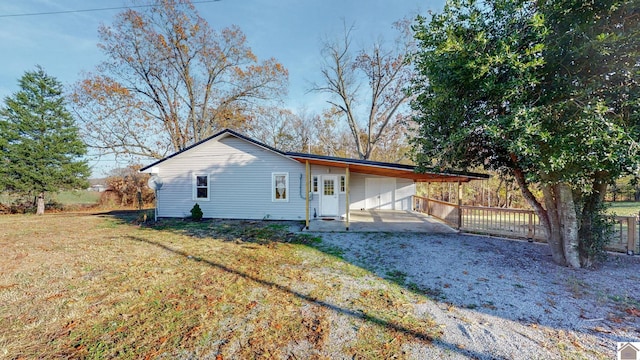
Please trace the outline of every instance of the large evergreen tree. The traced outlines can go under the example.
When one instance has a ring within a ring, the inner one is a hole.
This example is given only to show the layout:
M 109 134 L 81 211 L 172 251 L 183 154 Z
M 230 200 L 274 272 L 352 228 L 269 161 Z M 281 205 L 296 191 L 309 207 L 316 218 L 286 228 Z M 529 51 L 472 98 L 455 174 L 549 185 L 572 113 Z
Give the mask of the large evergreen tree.
M 577 267 L 589 265 L 604 247 L 603 218 L 599 215 L 607 185 L 623 174 L 636 171 L 640 162 L 640 40 L 640 0 L 585 1 L 581 0 L 483 0 L 450 0 L 442 13 L 433 15 L 431 19 L 420 18 L 415 28 L 420 49 L 416 57 L 416 65 L 421 77 L 412 87 L 417 98 L 413 105 L 418 112 L 419 133 L 414 142 L 418 163 L 432 167 L 434 158 L 442 166 L 483 166 L 513 175 L 530 205 L 536 210 L 547 233 L 554 260 L 561 264 Z M 535 187 L 540 187 L 542 196 L 536 196 Z
M 57 79 L 46 74 L 40 66 L 34 71 L 26 72 L 19 81 L 20 90 L 12 96 L 5 98 L 4 105 L 0 110 L 0 190 L 23 196 L 38 197 L 38 213 L 44 212 L 44 193 L 86 187 L 90 172 L 87 162 L 81 158 L 86 152 L 86 146 L 81 140 L 73 117 L 67 109 L 61 83 Z

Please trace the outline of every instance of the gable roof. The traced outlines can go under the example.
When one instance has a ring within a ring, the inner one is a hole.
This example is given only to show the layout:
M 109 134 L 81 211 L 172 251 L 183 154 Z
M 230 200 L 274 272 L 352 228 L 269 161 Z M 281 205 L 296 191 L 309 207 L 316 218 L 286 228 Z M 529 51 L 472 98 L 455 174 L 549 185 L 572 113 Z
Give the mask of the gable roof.
M 143 172 L 164 162 L 179 155 L 192 149 L 206 142 L 213 140 L 219 140 L 223 138 L 228 136 L 232 136 L 254 144 L 254 145 L 258 146 L 282 156 L 287 157 L 286 153 L 279 150 L 275 148 L 265 144 L 229 129 L 225 129 L 211 136 L 185 148 L 177 152 L 155 162 L 140 169 L 139 172 Z
M 416 166 L 410 165 L 346 158 L 335 157 L 304 153 L 292 152 L 284 152 L 265 144 L 229 129 L 225 129 L 207 138 L 173 154 L 144 167 L 138 171 L 143 172 L 164 162 L 196 147 L 201 144 L 211 140 L 218 140 L 228 136 L 232 136 L 248 142 L 284 157 L 303 163 L 308 161 L 310 164 L 343 168 L 349 168 L 350 172 L 382 176 L 411 179 L 420 182 L 467 182 L 472 180 L 487 179 L 491 176 L 486 174 L 457 171 L 441 171 L 433 170 L 423 173 L 416 173 Z

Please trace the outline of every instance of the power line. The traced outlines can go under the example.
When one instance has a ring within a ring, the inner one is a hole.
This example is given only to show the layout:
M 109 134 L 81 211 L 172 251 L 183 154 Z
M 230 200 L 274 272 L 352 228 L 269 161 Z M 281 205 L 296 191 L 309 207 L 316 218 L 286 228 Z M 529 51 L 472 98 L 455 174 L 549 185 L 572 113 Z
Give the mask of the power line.
M 155 4 L 150 4 L 148 5 L 122 6 L 118 7 L 101 8 L 85 9 L 74 10 L 54 11 L 46 12 L 30 13 L 8 14 L 0 14 L 0 18 L 21 17 L 47 15 L 66 14 L 73 13 L 94 12 L 101 11 L 118 10 L 140 8 L 155 7 L 161 5 Z M 217 2 L 222 0 L 202 0 L 200 1 L 192 1 L 192 4 L 197 4 Z

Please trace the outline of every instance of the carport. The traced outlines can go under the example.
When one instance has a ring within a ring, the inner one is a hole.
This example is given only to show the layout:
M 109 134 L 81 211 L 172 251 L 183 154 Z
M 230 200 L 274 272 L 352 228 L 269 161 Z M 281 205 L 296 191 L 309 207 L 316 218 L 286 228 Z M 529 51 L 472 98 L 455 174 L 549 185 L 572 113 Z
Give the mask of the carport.
M 354 205 L 350 200 L 351 187 L 350 180 L 350 174 L 360 174 L 377 176 L 379 181 L 388 178 L 404 179 L 414 183 L 448 182 L 456 183 L 459 191 L 461 183 L 479 179 L 488 179 L 488 175 L 475 173 L 455 171 L 440 171 L 433 169 L 423 172 L 417 172 L 416 167 L 411 165 L 332 157 L 312 154 L 298 153 L 287 153 L 291 158 L 306 165 L 306 194 L 311 194 L 311 165 L 325 167 L 329 169 L 336 169 L 344 180 L 344 215 L 337 217 L 322 217 L 313 219 L 313 227 L 317 229 L 342 228 L 346 230 L 359 230 L 374 229 L 385 227 L 390 229 L 399 228 L 411 229 L 419 225 L 434 224 L 430 230 L 440 226 L 435 225 L 438 221 L 412 211 L 370 210 L 365 207 Z M 305 228 L 310 230 L 311 225 L 309 195 L 306 200 Z M 376 186 L 384 186 L 384 181 L 371 183 Z M 333 185 L 326 188 L 333 196 Z M 334 222 L 338 225 L 327 224 Z M 370 230 L 374 231 L 386 231 L 384 230 Z

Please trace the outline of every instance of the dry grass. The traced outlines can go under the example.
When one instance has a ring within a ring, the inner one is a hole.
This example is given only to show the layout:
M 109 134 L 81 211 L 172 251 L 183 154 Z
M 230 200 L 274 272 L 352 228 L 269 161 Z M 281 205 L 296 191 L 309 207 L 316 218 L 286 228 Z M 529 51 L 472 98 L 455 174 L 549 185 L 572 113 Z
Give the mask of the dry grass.
M 285 225 L 242 222 L 215 222 L 191 223 L 175 221 L 153 227 L 139 226 L 117 216 L 74 215 L 17 216 L 0 216 L 0 305 L 0 357 L 13 359 L 26 358 L 304 358 L 403 358 L 405 345 L 424 344 L 439 336 L 441 330 L 430 318 L 415 315 L 412 304 L 425 299 L 315 248 L 311 238 L 289 233 Z

